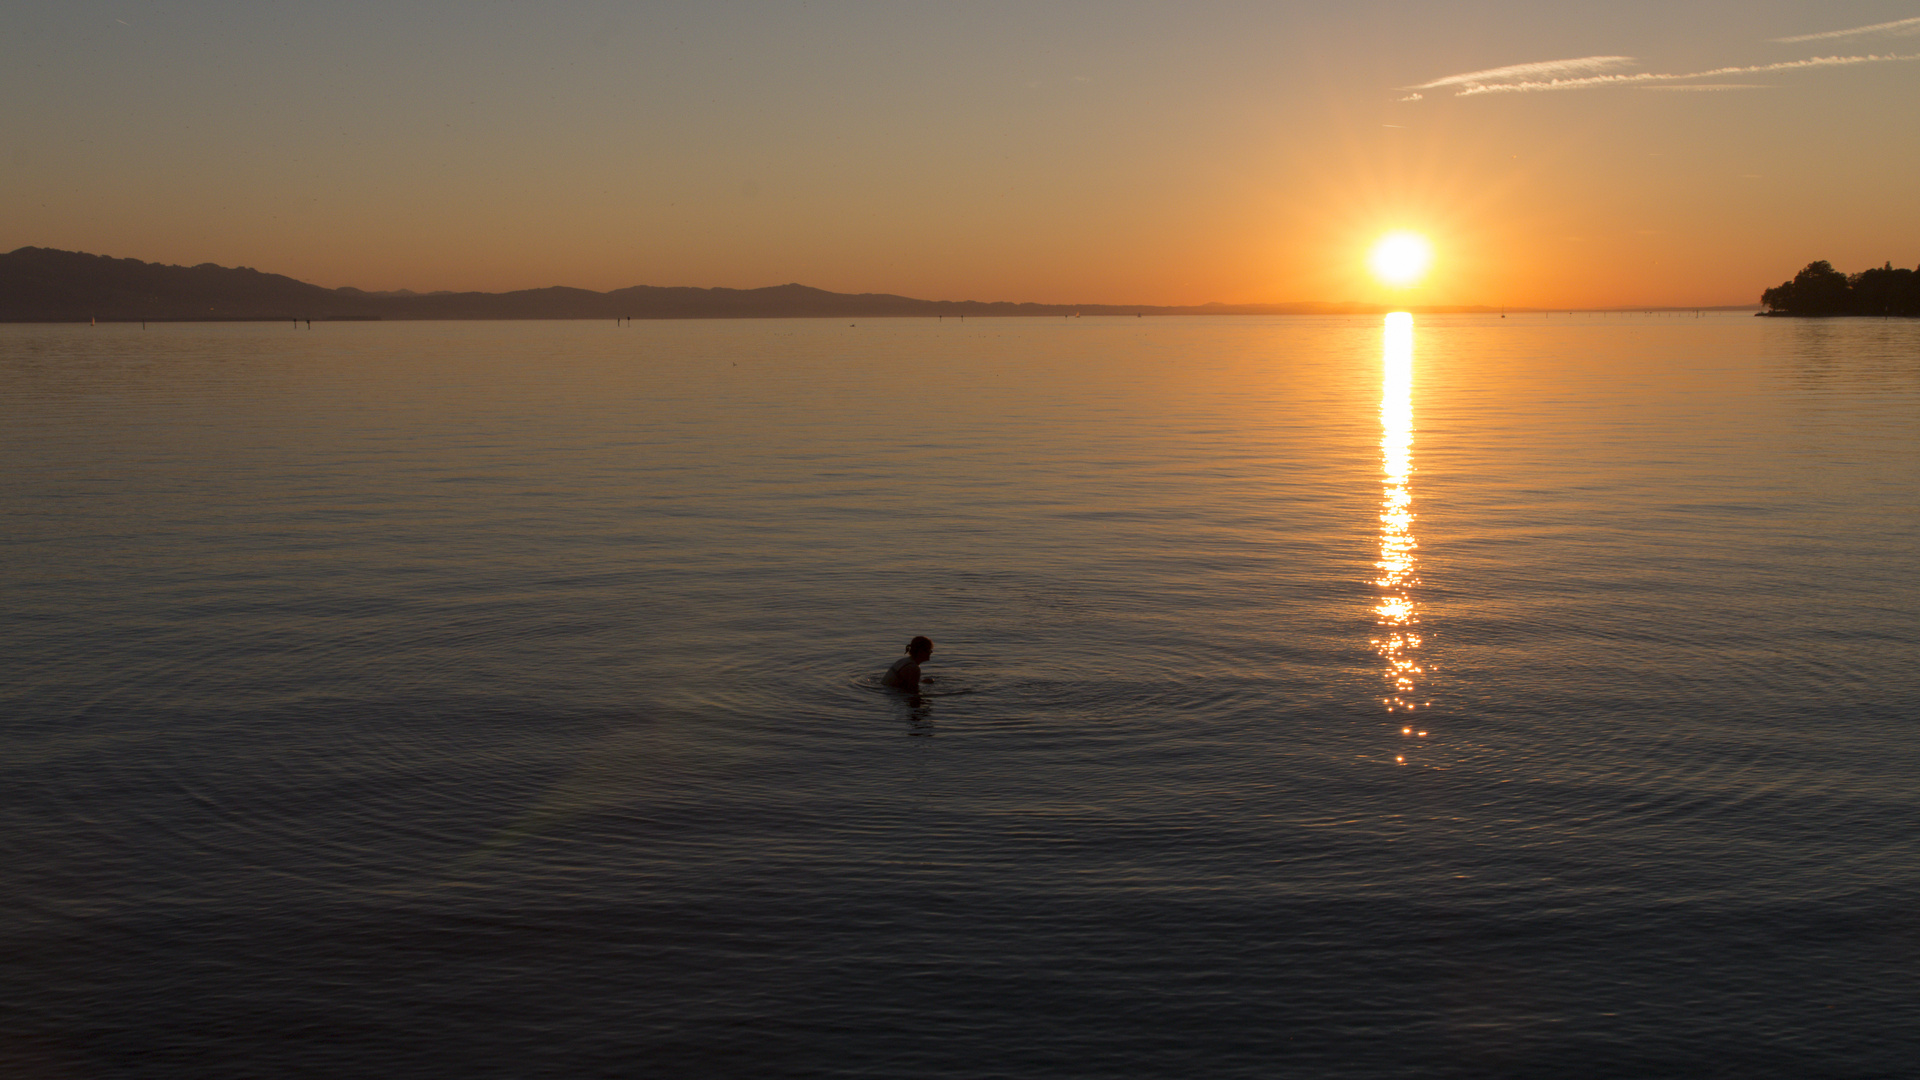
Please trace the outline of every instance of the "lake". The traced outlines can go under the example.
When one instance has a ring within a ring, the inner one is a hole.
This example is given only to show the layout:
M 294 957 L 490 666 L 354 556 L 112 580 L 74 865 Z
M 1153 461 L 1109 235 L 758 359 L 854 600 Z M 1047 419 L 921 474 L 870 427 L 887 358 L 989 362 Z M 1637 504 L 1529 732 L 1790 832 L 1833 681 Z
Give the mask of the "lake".
M 1681 313 L 1484 316 L 767 321 L 0 326 L 4 627 L 0 1062 L 18 1077 L 808 1076 L 813 1077 L 1892 1077 L 1920 1058 L 1920 322 Z M 937 642 L 922 697 L 884 690 L 878 676 L 916 633 Z

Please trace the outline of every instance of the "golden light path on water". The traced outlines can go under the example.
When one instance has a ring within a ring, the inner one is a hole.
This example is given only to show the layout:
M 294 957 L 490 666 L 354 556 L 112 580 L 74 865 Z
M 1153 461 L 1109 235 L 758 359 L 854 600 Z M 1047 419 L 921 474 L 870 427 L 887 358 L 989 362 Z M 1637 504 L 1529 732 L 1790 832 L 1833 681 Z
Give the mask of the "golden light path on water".
M 1379 552 L 1375 585 L 1378 590 L 1375 612 L 1380 635 L 1371 642 L 1386 663 L 1384 674 L 1390 690 L 1383 700 L 1389 712 L 1411 712 L 1424 703 L 1418 700 L 1420 677 L 1420 614 L 1413 590 L 1419 583 L 1411 488 L 1413 429 L 1412 392 L 1414 325 L 1410 313 L 1398 312 L 1386 315 L 1383 338 L 1383 373 L 1380 411 L 1383 482 Z M 1402 729 L 1402 735 L 1424 736 L 1426 732 L 1411 726 Z

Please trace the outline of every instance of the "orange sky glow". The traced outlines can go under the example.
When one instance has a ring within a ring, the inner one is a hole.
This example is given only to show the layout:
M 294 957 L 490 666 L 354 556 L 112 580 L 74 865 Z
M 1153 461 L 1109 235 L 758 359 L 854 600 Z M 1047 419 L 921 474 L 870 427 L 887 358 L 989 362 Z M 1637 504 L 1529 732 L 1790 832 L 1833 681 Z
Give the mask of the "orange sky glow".
M 1248 2 L 995 4 L 587 2 L 554 9 L 405 1 L 381 7 L 112 1 L 83 5 L 30 1 L 1 45 L 6 169 L 0 171 L 0 250 L 32 244 L 171 263 L 246 265 L 333 287 L 502 290 L 562 284 L 603 290 L 637 284 L 753 287 L 787 282 L 942 299 L 1164 304 L 1359 300 L 1400 304 L 1577 307 L 1747 304 L 1816 257 L 1846 269 L 1920 263 L 1920 141 L 1907 134 L 1920 88 L 1920 8 L 1896 3 L 1521 4 L 1280 5 Z M 1425 235 L 1435 256 L 1414 287 L 1386 286 L 1367 267 L 1371 244 L 1396 229 Z

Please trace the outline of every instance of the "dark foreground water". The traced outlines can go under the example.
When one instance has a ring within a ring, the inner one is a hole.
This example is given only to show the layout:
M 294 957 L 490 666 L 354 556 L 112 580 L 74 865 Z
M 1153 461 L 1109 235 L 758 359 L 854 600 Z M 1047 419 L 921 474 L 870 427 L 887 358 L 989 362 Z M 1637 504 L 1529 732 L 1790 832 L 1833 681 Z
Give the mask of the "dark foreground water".
M 99 327 L 0 327 L 0 493 L 6 517 L 0 636 L 0 1071 L 9 1077 L 1897 1077 L 1920 1069 L 1920 323 L 1529 315 L 1523 318 L 1034 320 Z M 938 641 L 923 701 L 881 691 L 876 676 L 916 632 Z

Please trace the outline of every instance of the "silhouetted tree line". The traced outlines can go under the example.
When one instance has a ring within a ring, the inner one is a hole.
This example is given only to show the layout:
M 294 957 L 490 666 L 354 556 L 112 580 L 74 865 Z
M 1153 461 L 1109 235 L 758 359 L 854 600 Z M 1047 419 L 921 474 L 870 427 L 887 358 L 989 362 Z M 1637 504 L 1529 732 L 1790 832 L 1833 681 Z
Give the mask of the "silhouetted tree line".
M 1835 270 L 1828 261 L 1811 262 L 1791 280 L 1764 291 L 1760 300 L 1773 314 L 1819 316 L 1830 315 L 1899 316 L 1920 316 L 1920 271 L 1892 267 L 1890 262 L 1883 267 L 1848 275 Z

